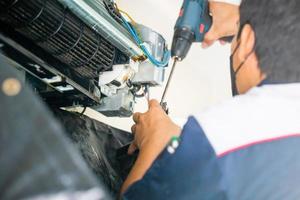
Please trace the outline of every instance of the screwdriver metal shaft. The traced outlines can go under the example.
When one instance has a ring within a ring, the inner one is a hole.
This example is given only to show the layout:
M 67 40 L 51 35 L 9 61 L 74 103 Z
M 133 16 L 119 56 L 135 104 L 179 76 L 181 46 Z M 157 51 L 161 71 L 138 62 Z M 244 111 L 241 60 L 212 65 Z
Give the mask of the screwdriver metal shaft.
M 171 81 L 173 76 L 176 64 L 178 60 L 175 56 L 174 60 L 169 76 L 164 90 L 161 100 L 160 104 L 163 105 L 165 102 L 164 103 L 166 95 L 168 91 L 170 84 Z

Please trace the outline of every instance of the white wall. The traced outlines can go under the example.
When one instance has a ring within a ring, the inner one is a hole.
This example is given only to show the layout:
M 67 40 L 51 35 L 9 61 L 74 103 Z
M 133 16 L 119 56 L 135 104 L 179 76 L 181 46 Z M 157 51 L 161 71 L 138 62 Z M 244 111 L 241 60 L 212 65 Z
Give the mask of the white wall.
M 167 98 L 170 110 L 170 116 L 175 119 L 180 118 L 185 118 L 192 113 L 200 111 L 208 106 L 220 101 L 225 98 L 230 96 L 229 54 L 230 45 L 222 46 L 216 44 L 211 48 L 204 50 L 201 49 L 200 44 L 195 44 L 190 51 L 187 58 L 182 62 L 178 64 L 170 88 Z M 121 9 L 127 12 L 138 22 L 150 27 L 163 35 L 170 45 L 172 40 L 174 24 L 178 15 L 182 0 L 115 0 Z M 122 129 L 129 130 L 133 122 L 129 119 L 111 118 L 107 118 L 96 112 L 88 109 L 86 113 L 90 116 L 111 125 Z M 151 89 L 151 98 L 160 99 L 164 87 Z M 146 110 L 146 100 L 139 100 L 135 110 L 141 112 Z

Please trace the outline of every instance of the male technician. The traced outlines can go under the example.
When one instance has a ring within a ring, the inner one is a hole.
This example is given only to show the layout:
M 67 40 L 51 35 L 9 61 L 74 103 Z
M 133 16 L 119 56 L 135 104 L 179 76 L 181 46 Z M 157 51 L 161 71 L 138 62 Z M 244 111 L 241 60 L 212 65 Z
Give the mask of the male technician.
M 137 160 L 123 187 L 123 198 L 128 200 L 137 199 L 180 199 L 189 200 L 212 199 L 253 200 L 280 199 L 291 200 L 300 199 L 300 36 L 300 1 L 296 0 L 283 1 L 279 0 L 243 0 L 240 9 L 240 21 L 238 30 L 232 45 L 231 67 L 234 98 L 201 113 L 190 117 L 182 129 L 175 124 L 171 120 L 164 112 L 157 101 L 153 100 L 149 103 L 149 111 L 143 114 L 137 112 L 134 116 L 135 125 L 131 128 L 135 136 L 135 140 L 128 152 L 130 153 L 138 148 L 140 152 Z M 213 29 L 203 46 L 208 46 L 215 40 L 214 36 L 223 37 Z

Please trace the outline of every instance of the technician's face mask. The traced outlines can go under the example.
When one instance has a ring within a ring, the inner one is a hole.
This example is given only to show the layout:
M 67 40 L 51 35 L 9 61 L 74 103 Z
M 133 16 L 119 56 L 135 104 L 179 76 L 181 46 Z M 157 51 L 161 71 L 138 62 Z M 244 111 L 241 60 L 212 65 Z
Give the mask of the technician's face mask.
M 230 57 L 230 71 L 231 79 L 232 95 L 234 96 L 239 95 L 239 94 L 236 83 L 236 77 L 238 73 L 251 54 L 253 53 L 254 49 L 253 49 L 245 59 L 245 60 L 241 62 L 239 66 L 238 66 L 236 71 L 234 71 L 233 62 L 233 57 L 237 51 L 240 46 L 240 42 L 239 41 L 236 47 Z
M 230 56 L 230 71 L 231 81 L 232 95 L 234 96 L 238 95 L 238 91 L 236 83 L 236 75 L 241 67 L 241 65 L 236 72 L 235 70 L 234 72 L 233 61 L 233 57 L 239 47 L 240 43 L 238 43 L 232 54 Z M 243 64 L 242 62 L 241 64 Z

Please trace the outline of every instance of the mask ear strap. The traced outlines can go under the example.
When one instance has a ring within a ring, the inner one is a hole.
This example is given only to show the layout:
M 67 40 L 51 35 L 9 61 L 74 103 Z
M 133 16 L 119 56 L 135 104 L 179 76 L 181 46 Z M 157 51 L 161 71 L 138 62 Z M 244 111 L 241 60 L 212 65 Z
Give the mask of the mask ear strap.
M 256 44 L 255 44 L 253 49 L 252 50 L 247 56 L 243 62 L 241 62 L 241 63 L 235 72 L 236 75 L 240 70 L 244 64 L 250 56 L 251 54 L 255 52 L 255 50 Z
M 237 51 L 240 45 L 240 43 L 239 41 L 236 47 L 231 55 L 233 56 Z

